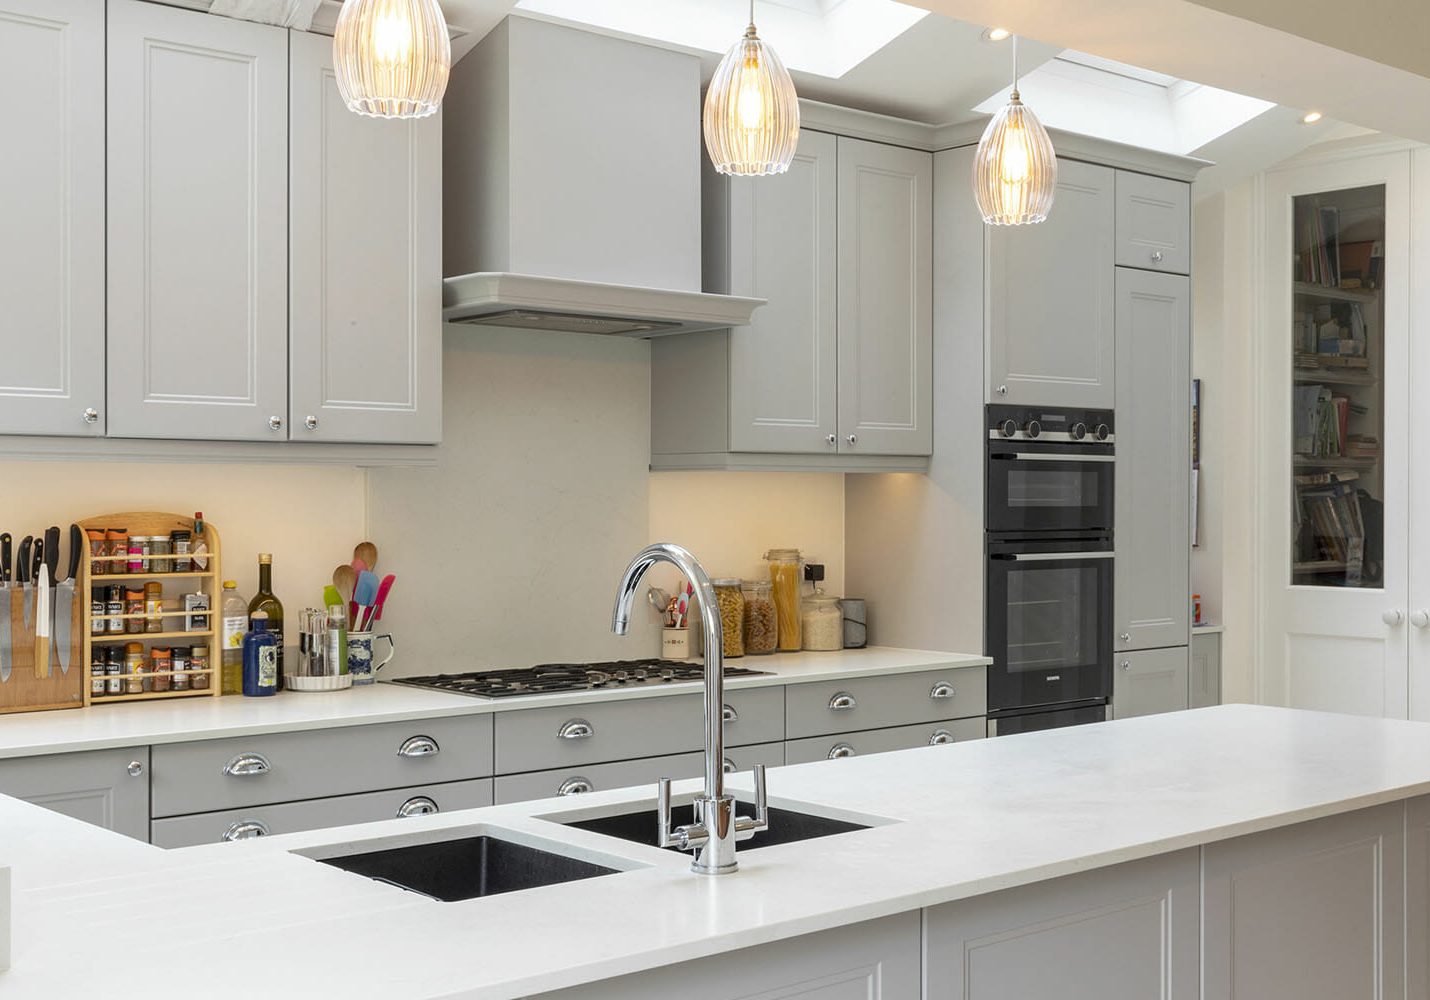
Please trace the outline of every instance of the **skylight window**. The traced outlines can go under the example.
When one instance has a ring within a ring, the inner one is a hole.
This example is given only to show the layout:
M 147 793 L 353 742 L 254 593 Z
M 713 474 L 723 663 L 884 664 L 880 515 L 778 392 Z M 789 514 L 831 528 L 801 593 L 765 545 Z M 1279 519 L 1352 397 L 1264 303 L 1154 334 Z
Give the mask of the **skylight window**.
M 756 0 L 755 16 L 761 37 L 773 45 L 789 69 L 832 78 L 841 77 L 929 14 L 926 10 L 891 0 Z M 723 53 L 741 35 L 749 10 L 744 0 L 519 0 L 518 9 L 607 30 L 714 53 Z
M 1068 49 L 1024 75 L 1019 84 L 1020 93 L 1046 126 L 1170 153 L 1187 154 L 1274 107 L 1271 103 Z M 977 107 L 976 111 L 993 114 L 1008 101 L 1006 88 Z

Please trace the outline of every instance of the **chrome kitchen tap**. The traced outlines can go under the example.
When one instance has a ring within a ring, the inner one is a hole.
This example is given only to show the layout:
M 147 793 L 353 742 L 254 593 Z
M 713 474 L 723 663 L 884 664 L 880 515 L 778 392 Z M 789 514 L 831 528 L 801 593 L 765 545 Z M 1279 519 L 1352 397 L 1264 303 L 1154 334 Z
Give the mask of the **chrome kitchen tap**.
M 734 797 L 724 792 L 723 685 L 722 623 L 716 596 L 708 575 L 689 551 L 672 543 L 655 543 L 640 551 L 629 564 L 620 583 L 613 614 L 612 631 L 619 635 L 627 634 L 634 597 L 645 573 L 658 562 L 667 562 L 677 567 L 692 584 L 704 631 L 704 677 L 705 791 L 694 802 L 694 822 L 671 830 L 670 778 L 659 779 L 657 804 L 660 846 L 695 850 L 692 871 L 707 875 L 729 874 L 737 870 L 736 844 L 769 827 L 764 764 L 754 765 L 756 816 L 736 817 Z

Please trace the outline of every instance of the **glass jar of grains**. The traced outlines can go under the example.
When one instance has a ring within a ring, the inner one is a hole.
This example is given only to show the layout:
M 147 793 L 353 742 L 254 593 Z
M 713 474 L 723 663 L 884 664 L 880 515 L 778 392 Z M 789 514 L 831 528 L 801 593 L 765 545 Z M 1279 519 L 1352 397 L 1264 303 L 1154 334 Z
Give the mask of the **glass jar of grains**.
M 810 651 L 830 651 L 843 649 L 843 618 L 838 598 L 827 595 L 819 588 L 804 598 L 801 616 L 801 625 L 803 649 Z
M 771 594 L 771 583 L 764 581 L 749 581 L 744 584 L 744 610 L 743 643 L 745 652 L 754 656 L 774 653 L 777 643 L 777 623 L 775 609 Z
M 744 610 L 744 598 L 741 591 L 741 580 L 737 578 L 726 578 L 712 580 L 721 617 L 723 654 L 727 658 L 741 658 L 745 652 L 743 638 Z
M 765 555 L 769 570 L 778 629 L 778 649 L 782 651 L 797 651 L 801 650 L 800 593 L 801 582 L 800 577 L 801 555 L 798 549 L 771 549 Z

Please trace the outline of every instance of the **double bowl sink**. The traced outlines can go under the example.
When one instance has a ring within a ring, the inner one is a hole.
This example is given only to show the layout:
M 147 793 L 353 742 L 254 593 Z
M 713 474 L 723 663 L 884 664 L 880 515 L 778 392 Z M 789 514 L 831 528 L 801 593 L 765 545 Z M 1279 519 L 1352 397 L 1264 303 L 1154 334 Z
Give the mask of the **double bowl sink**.
M 580 858 L 486 833 L 479 835 L 317 859 L 322 863 L 446 902 L 472 899 L 616 874 L 618 870 Z M 741 852 L 846 833 L 869 828 L 865 824 L 771 806 L 769 828 L 740 843 Z M 563 825 L 651 847 L 658 847 L 657 813 L 652 806 L 584 819 L 547 818 Z M 693 822 L 693 803 L 673 808 L 673 825 Z M 750 803 L 740 803 L 743 814 L 754 810 Z

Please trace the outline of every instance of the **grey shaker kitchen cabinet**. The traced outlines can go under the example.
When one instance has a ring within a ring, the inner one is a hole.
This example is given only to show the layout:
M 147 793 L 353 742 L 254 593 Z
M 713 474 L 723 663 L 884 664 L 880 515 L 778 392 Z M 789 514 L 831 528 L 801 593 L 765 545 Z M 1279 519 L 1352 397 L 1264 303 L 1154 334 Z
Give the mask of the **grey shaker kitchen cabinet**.
M 1109 409 L 1115 406 L 1114 310 L 1115 170 L 1105 167 L 1060 158 L 1054 208 L 1045 222 L 1032 226 L 986 227 L 987 268 L 988 380 L 986 401 L 991 403 Z
M 288 32 L 281 28 L 132 0 L 110 0 L 108 34 L 108 434 L 119 437 L 265 441 L 287 439 Z
M 1407 945 L 1406 962 L 1407 978 L 1405 995 L 1409 998 L 1430 997 L 1430 797 L 1422 797 L 1405 802 L 1406 858 L 1405 885 L 1406 941 Z
M 1189 639 L 1190 576 L 1190 283 L 1188 278 L 1117 267 L 1116 413 L 1114 639 L 1115 652 L 1186 645 Z
M 983 717 L 987 710 L 987 670 L 980 666 L 821 681 L 788 686 L 785 693 L 786 735 L 791 740 L 809 736 L 865 730 L 958 718 Z
M 538 995 L 545 1000 L 667 1000 L 676 996 L 686 1000 L 909 1000 L 924 995 L 941 1000 L 947 993 L 921 993 L 920 913 L 915 911 L 585 985 Z
M 941 746 L 985 738 L 987 723 L 983 717 L 978 717 L 864 731 L 843 733 L 792 740 L 785 745 L 785 764 L 796 764 L 829 759 L 837 759 L 931 746 Z
M 1200 633 L 1194 628 L 1190 643 L 1190 657 L 1188 699 L 1188 708 L 1198 708 L 1221 704 L 1221 635 L 1217 633 Z
M 0 88 L 11 97 L 6 109 L 6 145 L 11 155 L 0 156 L 0 281 L 0 429 L 9 434 L 102 436 L 105 411 L 104 219 L 105 9 L 103 0 L 0 0 Z
M 413 121 L 381 121 L 348 112 L 337 89 L 330 37 L 295 31 L 290 35 L 289 306 L 291 440 L 302 441 L 422 444 L 440 441 L 442 400 L 441 242 L 442 114 Z
M 1112 718 L 1121 719 L 1186 709 L 1188 705 L 1188 684 L 1189 662 L 1188 647 L 1135 651 L 1114 655 Z
M 1189 275 L 1191 262 L 1190 207 L 1190 185 L 1185 182 L 1118 170 L 1116 177 L 1116 264 L 1120 266 Z
M 0 794 L 22 799 L 77 819 L 144 841 L 148 841 L 150 817 L 149 747 L 135 747 L 0 760 Z
M 571 765 L 567 767 L 527 773 L 499 775 L 495 780 L 495 800 L 499 805 L 552 797 L 562 797 L 646 785 L 653 796 L 655 783 L 661 778 L 683 779 L 701 777 L 704 772 L 704 757 L 702 751 L 603 763 Z M 776 742 L 744 747 L 726 747 L 724 766 L 725 773 L 750 771 L 757 762 L 771 769 L 785 764 L 785 744 Z
M 853 454 L 924 455 L 932 454 L 932 321 L 933 253 L 932 222 L 933 157 L 930 153 L 840 136 L 838 143 L 838 447 Z
M 1424 992 L 1405 992 L 1406 898 L 1405 809 L 1416 815 L 1413 802 L 1391 804 L 1208 845 L 1203 848 L 1203 1000 L 1301 1000 L 1325 998 L 1426 996 Z M 1409 859 L 1422 881 L 1411 885 L 1411 912 L 1423 934 L 1409 945 L 1422 966 L 1413 974 L 1424 975 L 1424 849 L 1423 829 L 1411 828 L 1421 856 Z
M 926 979 L 924 996 L 941 1000 L 1194 1000 L 1200 999 L 1200 851 L 1191 849 L 933 907 L 924 911 Z M 1264 1000 L 1265 995 L 1251 992 L 1236 994 Z

